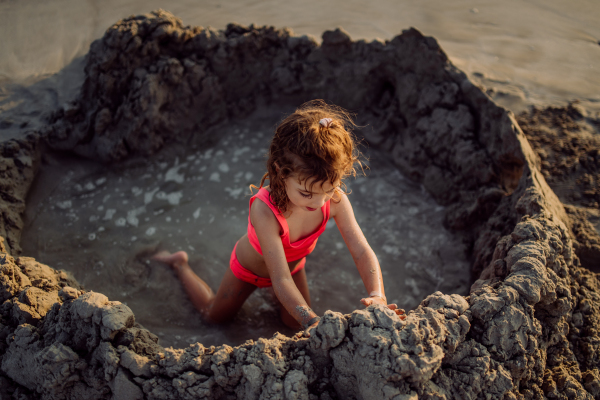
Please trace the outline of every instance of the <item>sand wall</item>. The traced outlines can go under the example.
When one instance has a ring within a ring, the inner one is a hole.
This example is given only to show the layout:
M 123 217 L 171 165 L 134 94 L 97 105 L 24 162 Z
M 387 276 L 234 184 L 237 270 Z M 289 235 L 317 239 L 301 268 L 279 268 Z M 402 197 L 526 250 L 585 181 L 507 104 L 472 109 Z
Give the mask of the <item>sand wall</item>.
M 23 220 L 22 216 L 25 210 L 27 194 L 32 184 L 38 168 L 40 159 L 39 135 L 32 133 L 25 138 L 9 140 L 0 144 L 0 236 L 5 239 L 5 246 L 8 251 L 18 255 L 21 251 L 19 243 L 23 226 Z
M 573 233 L 573 247 L 583 266 L 597 273 L 600 272 L 600 209 L 600 114 L 588 111 L 576 101 L 563 107 L 548 107 L 544 109 L 533 108 L 527 112 L 521 113 L 518 117 L 518 122 L 532 146 L 539 160 L 541 171 L 550 186 L 565 205 L 565 210 L 570 218 L 570 227 Z
M 103 38 L 93 43 L 87 58 L 86 80 L 78 100 L 56 113 L 43 136 L 50 146 L 108 162 L 152 154 L 166 143 L 185 140 L 228 118 L 245 115 L 259 104 L 324 98 L 358 112 L 363 135 L 371 144 L 388 151 L 404 174 L 421 183 L 442 204 L 447 206 L 446 225 L 472 243 L 473 269 L 478 279 L 468 297 L 437 292 L 427 297 L 403 322 L 387 309 L 372 307 L 345 315 L 328 311 L 309 340 L 278 335 L 236 347 L 224 346 L 206 348 L 198 343 L 184 349 L 160 348 L 157 337 L 137 324 L 131 309 L 98 293 L 82 291 L 68 276 L 27 258 L 4 254 L 0 273 L 1 316 L 2 395 L 25 398 L 115 398 L 119 399 L 224 398 L 346 399 L 555 398 L 600 398 L 598 280 L 594 274 L 581 267 L 573 245 L 564 208 L 539 171 L 539 162 L 512 115 L 495 104 L 450 63 L 435 41 L 412 29 L 388 42 L 353 42 L 341 29 L 324 33 L 321 47 L 309 37 L 298 37 L 286 30 L 229 25 L 225 31 L 185 27 L 173 15 L 160 11 L 151 15 L 129 18 L 111 26 Z

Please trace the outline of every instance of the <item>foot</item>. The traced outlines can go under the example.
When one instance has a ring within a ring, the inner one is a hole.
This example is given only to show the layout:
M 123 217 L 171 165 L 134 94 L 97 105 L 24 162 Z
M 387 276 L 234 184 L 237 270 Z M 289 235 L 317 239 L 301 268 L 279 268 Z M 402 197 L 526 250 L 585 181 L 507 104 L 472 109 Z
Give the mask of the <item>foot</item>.
M 170 253 L 167 251 L 160 251 L 151 257 L 151 259 L 168 264 L 175 272 L 179 272 L 180 268 L 184 265 L 188 264 L 188 256 L 185 251 L 181 251 L 174 253 Z

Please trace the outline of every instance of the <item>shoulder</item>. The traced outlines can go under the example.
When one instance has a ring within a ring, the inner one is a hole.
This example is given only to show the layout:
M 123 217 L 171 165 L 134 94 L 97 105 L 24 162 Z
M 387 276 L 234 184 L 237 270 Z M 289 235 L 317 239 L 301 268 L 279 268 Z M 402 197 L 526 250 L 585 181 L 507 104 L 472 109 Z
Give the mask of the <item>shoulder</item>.
M 253 202 L 250 209 L 250 213 L 251 217 L 255 216 L 259 218 L 271 218 L 276 219 L 275 215 L 269 206 L 265 202 L 263 198 L 257 197 Z
M 340 190 L 339 189 L 330 201 L 330 218 L 334 218 L 338 214 L 346 212 L 352 209 L 349 198 L 348 198 L 347 194 Z
M 264 202 L 262 198 L 259 197 L 255 199 L 250 208 L 250 217 L 252 225 L 258 230 L 265 228 L 269 230 L 273 228 L 279 231 L 279 223 L 275 215 L 269 206 Z

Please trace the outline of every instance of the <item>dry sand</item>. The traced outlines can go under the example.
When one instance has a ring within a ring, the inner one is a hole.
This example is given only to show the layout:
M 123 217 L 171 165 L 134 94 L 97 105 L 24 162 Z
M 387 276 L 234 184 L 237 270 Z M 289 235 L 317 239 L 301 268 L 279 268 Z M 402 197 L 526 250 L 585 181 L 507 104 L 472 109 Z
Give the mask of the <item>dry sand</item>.
M 106 27 L 125 16 L 145 13 L 156 8 L 164 8 L 181 17 L 186 25 L 220 28 L 231 22 L 292 28 L 297 34 L 312 34 L 319 42 L 323 31 L 341 25 L 355 40 L 390 39 L 410 27 L 415 27 L 425 34 L 436 38 L 455 65 L 466 73 L 475 82 L 484 86 L 495 100 L 518 114 L 531 104 L 540 106 L 561 105 L 578 98 L 591 110 L 600 111 L 600 30 L 598 22 L 600 4 L 592 0 L 562 1 L 537 1 L 509 0 L 501 2 L 477 1 L 426 1 L 390 0 L 370 2 L 367 6 L 363 1 L 328 2 L 316 1 L 291 2 L 271 1 L 171 1 L 167 4 L 159 1 L 130 2 L 57 0 L 42 3 L 25 0 L 0 2 L 0 138 L 22 136 L 21 125 L 26 122 L 25 130 L 40 127 L 40 115 L 74 98 L 83 80 L 83 56 L 88 52 L 90 43 L 104 34 Z

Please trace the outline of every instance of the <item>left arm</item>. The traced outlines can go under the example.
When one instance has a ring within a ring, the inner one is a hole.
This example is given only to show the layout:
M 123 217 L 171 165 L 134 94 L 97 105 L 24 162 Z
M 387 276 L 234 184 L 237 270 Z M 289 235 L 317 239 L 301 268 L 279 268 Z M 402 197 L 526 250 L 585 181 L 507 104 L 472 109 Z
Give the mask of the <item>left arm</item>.
M 343 193 L 337 192 L 341 199 L 339 203 L 332 202 L 332 210 L 331 214 L 335 221 L 355 263 L 369 296 L 360 300 L 366 306 L 373 304 L 380 304 L 388 306 L 391 310 L 396 310 L 397 306 L 393 304 L 388 305 L 386 300 L 381 270 L 376 255 L 368 243 L 358 224 L 354 215 L 352 207 L 347 196 Z

